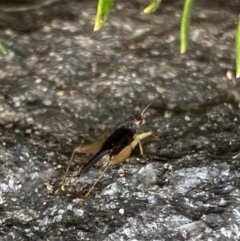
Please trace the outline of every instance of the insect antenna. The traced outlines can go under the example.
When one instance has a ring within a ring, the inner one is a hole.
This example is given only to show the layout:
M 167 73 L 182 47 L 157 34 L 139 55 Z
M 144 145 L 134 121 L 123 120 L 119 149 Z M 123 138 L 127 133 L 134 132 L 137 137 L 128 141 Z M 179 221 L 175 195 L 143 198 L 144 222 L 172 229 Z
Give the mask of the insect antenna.
M 145 112 L 146 112 L 146 111 L 150 106 L 152 103 L 151 103 L 147 105 L 144 109 L 141 114 L 141 117 L 143 117 Z

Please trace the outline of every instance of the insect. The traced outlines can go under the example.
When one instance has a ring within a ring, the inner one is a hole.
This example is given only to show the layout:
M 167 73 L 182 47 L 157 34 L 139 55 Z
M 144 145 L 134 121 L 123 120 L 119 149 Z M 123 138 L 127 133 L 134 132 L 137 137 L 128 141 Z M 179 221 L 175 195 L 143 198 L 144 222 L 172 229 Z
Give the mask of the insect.
M 75 148 L 70 159 L 68 166 L 58 189 L 53 193 L 56 194 L 60 191 L 63 186 L 70 167 L 72 161 L 77 153 L 89 153 L 96 152 L 96 154 L 85 164 L 78 175 L 80 176 L 88 172 L 90 168 L 94 166 L 98 162 L 102 159 L 102 157 L 108 154 L 113 158 L 110 160 L 101 174 L 97 179 L 84 197 L 80 205 L 82 205 L 93 189 L 98 182 L 107 170 L 109 166 L 118 164 L 126 160 L 130 156 L 133 149 L 138 145 L 139 145 L 141 155 L 143 155 L 143 151 L 141 143 L 141 140 L 153 134 L 151 132 L 137 133 L 139 128 L 145 123 L 144 114 L 149 106 L 149 104 L 142 112 L 140 115 L 136 113 L 132 116 L 130 116 L 126 122 L 121 126 L 114 131 L 108 138 L 104 140 L 100 140 L 88 145 L 84 146 L 80 146 Z

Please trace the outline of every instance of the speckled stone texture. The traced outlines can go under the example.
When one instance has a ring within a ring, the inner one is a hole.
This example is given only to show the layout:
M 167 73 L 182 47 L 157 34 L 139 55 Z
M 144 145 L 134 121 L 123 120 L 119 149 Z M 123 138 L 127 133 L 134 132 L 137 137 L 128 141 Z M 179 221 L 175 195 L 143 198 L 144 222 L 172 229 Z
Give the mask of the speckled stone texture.
M 148 4 L 145 0 L 126 1 L 115 1 L 113 10 L 107 22 L 100 32 L 92 32 L 97 1 L 64 0 L 41 1 L 7 1 L 0 1 L 0 35 L 8 52 L 6 56 L 0 56 L 0 222 L 0 240 L 6 241 L 17 240 L 49 240 L 68 241 L 72 240 L 137 241 L 159 240 L 163 241 L 206 240 L 211 241 L 240 240 L 240 88 L 240 80 L 235 78 L 234 50 L 236 25 L 240 11 L 240 1 L 195 1 L 193 11 L 188 50 L 182 57 L 179 53 L 179 29 L 183 1 L 163 1 L 160 8 L 153 14 L 145 15 L 140 12 Z M 138 147 L 126 162 L 110 168 L 81 208 L 77 205 L 103 168 L 93 168 L 81 178 L 76 177 L 83 164 L 91 155 L 79 154 L 72 165 L 63 191 L 56 196 L 52 196 L 52 190 L 58 186 L 73 150 L 76 146 L 89 143 L 106 137 L 118 127 L 134 110 L 143 108 L 151 103 L 143 132 L 150 129 L 156 135 L 142 141 L 145 156 L 141 157 Z

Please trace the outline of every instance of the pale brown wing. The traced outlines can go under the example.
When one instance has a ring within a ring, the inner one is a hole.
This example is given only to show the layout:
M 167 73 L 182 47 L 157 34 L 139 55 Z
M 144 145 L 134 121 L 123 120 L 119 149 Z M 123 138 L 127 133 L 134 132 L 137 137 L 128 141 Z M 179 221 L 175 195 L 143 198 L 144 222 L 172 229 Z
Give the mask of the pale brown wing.
M 99 151 L 105 140 L 106 139 L 103 139 L 96 141 L 90 144 L 85 145 L 76 147 L 74 150 L 75 153 L 79 153 L 94 154 Z

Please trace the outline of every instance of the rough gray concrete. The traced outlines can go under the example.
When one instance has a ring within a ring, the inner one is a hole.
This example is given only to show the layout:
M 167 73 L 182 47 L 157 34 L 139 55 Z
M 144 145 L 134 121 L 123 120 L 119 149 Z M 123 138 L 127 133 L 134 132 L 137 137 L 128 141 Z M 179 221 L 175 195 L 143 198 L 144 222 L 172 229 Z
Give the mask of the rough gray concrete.
M 98 32 L 92 32 L 96 1 L 67 1 L 35 1 L 21 5 L 17 1 L 7 4 L 0 0 L 0 34 L 8 51 L 6 56 L 0 56 L 0 164 L 0 240 L 153 240 L 204 240 L 219 241 L 240 239 L 240 171 L 240 127 L 240 80 L 235 79 L 234 50 L 236 25 L 240 8 L 239 1 L 203 1 L 195 3 L 188 52 L 182 57 L 179 53 L 179 25 L 183 1 L 163 1 L 160 9 L 152 15 L 140 14 L 147 1 L 116 1 L 113 12 L 103 29 Z M 138 148 L 127 162 L 110 168 L 81 208 L 77 205 L 90 186 L 101 172 L 101 168 L 92 168 L 88 174 L 81 178 L 74 177 L 89 155 L 79 155 L 73 164 L 64 190 L 57 196 L 52 196 L 52 190 L 58 186 L 74 147 L 106 137 L 129 116 L 136 107 L 141 108 L 152 102 L 144 131 L 151 129 L 157 138 L 150 137 L 143 141 L 144 157 L 140 158 Z

